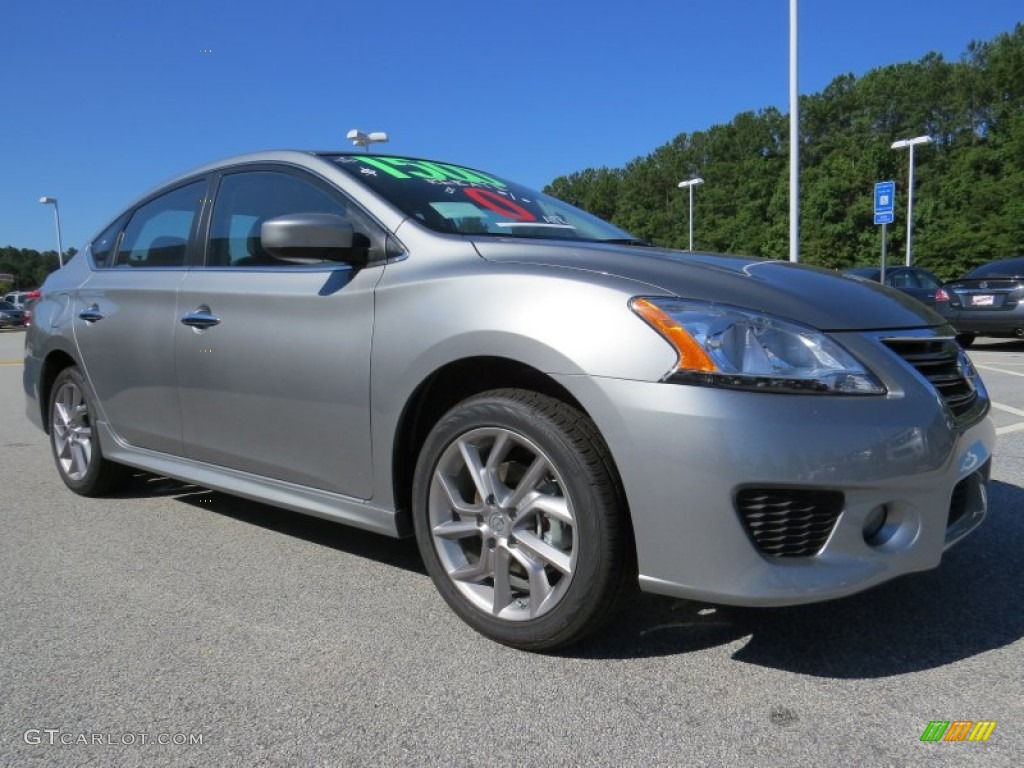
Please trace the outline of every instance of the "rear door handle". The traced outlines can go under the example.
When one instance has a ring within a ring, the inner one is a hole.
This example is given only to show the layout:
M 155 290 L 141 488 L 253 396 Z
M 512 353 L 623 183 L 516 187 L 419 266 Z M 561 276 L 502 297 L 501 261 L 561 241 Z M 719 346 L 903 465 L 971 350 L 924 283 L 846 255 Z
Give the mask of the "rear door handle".
M 194 328 L 205 329 L 216 325 L 221 322 L 220 318 L 204 310 L 198 310 L 187 314 L 181 318 L 181 323 Z
M 104 314 L 99 311 L 98 305 L 95 304 L 90 307 L 81 311 L 78 316 L 81 319 L 89 323 L 93 323 L 104 318 Z

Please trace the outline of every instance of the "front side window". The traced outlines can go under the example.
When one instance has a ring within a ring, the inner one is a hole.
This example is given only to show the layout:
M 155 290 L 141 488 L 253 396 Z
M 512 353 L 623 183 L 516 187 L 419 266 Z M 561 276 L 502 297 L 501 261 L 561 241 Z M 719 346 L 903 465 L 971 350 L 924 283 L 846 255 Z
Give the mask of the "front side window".
M 557 199 L 486 173 L 446 163 L 389 156 L 365 154 L 361 155 L 337 155 L 330 158 L 345 171 L 372 189 L 402 211 L 435 231 L 460 234 L 524 238 L 545 238 L 609 242 L 635 241 L 635 237 L 594 216 Z
M 250 171 L 225 175 L 219 185 L 210 231 L 210 242 L 207 259 L 207 266 L 289 266 L 288 262 L 278 259 L 263 250 L 260 236 L 261 225 L 269 219 L 288 214 L 305 213 L 328 213 L 346 217 L 346 210 L 338 200 L 314 184 L 291 174 L 271 171 Z
M 117 239 L 124 226 L 126 217 L 122 216 L 94 239 L 90 245 L 90 250 L 94 264 L 98 267 L 107 267 L 112 265 Z
M 205 180 L 181 187 L 150 201 L 136 210 L 132 216 L 125 231 L 117 257 L 115 267 L 180 267 L 185 265 L 189 236 L 206 188 Z

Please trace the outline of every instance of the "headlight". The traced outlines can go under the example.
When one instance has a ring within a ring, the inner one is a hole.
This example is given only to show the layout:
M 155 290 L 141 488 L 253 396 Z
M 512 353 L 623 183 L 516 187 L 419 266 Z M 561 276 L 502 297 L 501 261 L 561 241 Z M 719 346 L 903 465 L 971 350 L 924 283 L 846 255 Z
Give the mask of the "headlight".
M 886 394 L 886 390 L 880 381 L 834 340 L 815 329 L 765 314 L 730 306 L 684 299 L 636 298 L 630 302 L 631 309 L 668 341 L 678 354 L 676 366 L 667 373 L 664 380 L 680 383 L 775 392 L 870 395 Z

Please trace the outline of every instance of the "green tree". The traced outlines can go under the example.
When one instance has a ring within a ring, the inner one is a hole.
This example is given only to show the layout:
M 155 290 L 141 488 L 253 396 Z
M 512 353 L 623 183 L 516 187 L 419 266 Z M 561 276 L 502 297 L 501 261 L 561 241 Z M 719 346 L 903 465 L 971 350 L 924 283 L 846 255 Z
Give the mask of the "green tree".
M 873 185 L 890 178 L 897 183 L 897 217 L 889 230 L 891 259 L 901 259 L 906 233 L 907 153 L 890 150 L 892 140 L 928 133 L 935 144 L 917 149 L 915 160 L 914 261 L 949 279 L 985 261 L 1020 254 L 1024 240 L 1024 25 L 987 42 L 970 42 L 960 60 L 951 63 L 933 52 L 920 60 L 874 69 L 859 79 L 850 73 L 836 78 L 820 93 L 801 97 L 801 260 L 831 268 L 878 263 L 880 231 L 873 223 Z M 738 114 L 730 123 L 679 136 L 621 168 L 588 169 L 555 179 L 545 190 L 662 246 L 685 247 L 688 232 L 686 195 L 676 188 L 679 180 L 698 174 L 707 182 L 695 192 L 695 242 L 699 249 L 785 258 L 788 252 L 788 117 L 773 108 Z

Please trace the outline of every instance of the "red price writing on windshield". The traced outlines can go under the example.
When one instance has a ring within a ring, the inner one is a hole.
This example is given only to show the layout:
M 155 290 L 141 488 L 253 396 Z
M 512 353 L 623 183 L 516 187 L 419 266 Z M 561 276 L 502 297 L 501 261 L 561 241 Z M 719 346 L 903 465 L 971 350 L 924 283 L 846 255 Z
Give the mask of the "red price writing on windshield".
M 467 188 L 464 193 L 481 206 L 504 217 L 523 222 L 535 221 L 536 217 L 528 210 L 514 202 L 490 190 L 478 188 Z

